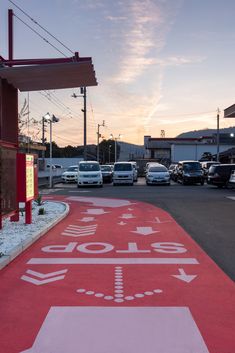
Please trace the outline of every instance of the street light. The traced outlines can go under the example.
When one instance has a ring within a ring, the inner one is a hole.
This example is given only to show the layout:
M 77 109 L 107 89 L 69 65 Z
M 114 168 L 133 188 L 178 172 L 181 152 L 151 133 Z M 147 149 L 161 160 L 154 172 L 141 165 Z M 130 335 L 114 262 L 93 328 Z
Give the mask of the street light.
M 103 120 L 102 124 L 98 124 L 97 137 L 97 160 L 99 163 L 99 139 L 101 136 L 99 130 L 100 127 L 104 127 L 105 125 L 105 121 Z
M 115 163 L 117 160 L 117 140 L 120 139 L 121 139 L 122 135 L 120 134 L 119 133 L 118 137 L 114 137 L 113 134 L 110 134 L 110 138 L 114 140 L 115 142 Z
M 84 151 L 83 155 L 84 157 L 84 161 L 88 160 L 87 159 L 87 111 L 86 104 L 87 94 L 86 87 L 81 87 L 80 90 L 81 95 L 77 95 L 74 93 L 72 94 L 74 95 L 70 96 L 74 98 L 83 97 L 84 105 L 83 109 L 80 110 L 84 113 Z
M 48 112 L 43 118 L 43 122 L 49 122 L 50 126 L 50 170 L 49 183 L 49 187 L 52 188 L 52 170 L 52 123 L 58 122 L 59 120 L 59 118 L 58 118 L 53 115 L 51 116 Z

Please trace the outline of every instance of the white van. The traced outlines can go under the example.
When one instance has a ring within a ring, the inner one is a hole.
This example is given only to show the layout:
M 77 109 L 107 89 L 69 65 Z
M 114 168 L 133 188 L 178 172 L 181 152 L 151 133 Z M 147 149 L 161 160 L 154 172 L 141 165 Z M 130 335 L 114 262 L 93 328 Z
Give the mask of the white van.
M 113 177 L 113 185 L 124 184 L 133 185 L 134 180 L 134 176 L 133 165 L 131 162 L 116 162 L 115 164 L 114 162 Z
M 102 187 L 103 185 L 103 180 L 101 171 L 99 163 L 96 161 L 81 161 L 78 166 L 77 187 L 86 186 L 97 186 Z

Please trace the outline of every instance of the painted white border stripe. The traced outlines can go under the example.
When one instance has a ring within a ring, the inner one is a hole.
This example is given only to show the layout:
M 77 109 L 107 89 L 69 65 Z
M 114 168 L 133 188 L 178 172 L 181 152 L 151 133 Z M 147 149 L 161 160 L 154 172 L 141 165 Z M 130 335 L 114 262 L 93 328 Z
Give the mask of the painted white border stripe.
M 136 264 L 144 264 L 165 265 L 172 264 L 176 265 L 181 264 L 199 264 L 196 258 L 31 258 L 28 262 L 28 264 L 75 264 L 73 265 L 80 264 Z

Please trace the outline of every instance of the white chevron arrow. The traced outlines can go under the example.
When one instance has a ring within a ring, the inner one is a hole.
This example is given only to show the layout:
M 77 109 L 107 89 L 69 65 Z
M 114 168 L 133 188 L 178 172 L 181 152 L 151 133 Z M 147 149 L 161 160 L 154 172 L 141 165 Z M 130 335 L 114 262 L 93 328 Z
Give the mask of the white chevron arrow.
M 27 282 L 37 285 L 41 285 L 56 281 L 64 279 L 65 275 L 64 275 L 68 270 L 67 269 L 63 270 L 54 272 L 46 273 L 42 273 L 30 270 L 27 270 L 26 273 L 34 276 L 40 278 L 44 279 L 43 280 L 39 280 L 35 278 L 24 275 L 21 278 L 21 279 Z
M 179 272 L 181 274 L 177 275 L 172 275 L 172 276 L 185 282 L 189 283 L 197 277 L 197 275 L 187 275 L 183 269 L 181 268 L 180 267 Z
M 151 228 L 153 227 L 136 227 L 136 230 L 135 231 L 131 231 L 131 232 L 142 235 L 150 235 L 156 233 L 160 232 L 159 231 L 155 231 Z

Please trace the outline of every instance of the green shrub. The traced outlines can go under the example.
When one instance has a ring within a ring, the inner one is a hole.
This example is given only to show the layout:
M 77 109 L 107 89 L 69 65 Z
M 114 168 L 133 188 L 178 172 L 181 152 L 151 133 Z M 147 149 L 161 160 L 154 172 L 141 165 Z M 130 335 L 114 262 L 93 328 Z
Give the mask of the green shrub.
M 38 214 L 39 215 L 44 215 L 45 214 L 45 210 L 42 206 L 40 209 L 39 207 Z

